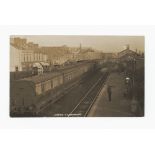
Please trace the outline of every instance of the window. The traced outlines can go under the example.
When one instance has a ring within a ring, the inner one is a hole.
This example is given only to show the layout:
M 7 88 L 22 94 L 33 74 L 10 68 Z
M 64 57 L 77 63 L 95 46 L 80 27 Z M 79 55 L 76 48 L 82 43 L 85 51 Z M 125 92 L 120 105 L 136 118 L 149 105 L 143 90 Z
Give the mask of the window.
M 53 88 L 53 81 L 51 79 L 51 88 Z
M 59 84 L 59 82 L 58 78 L 54 78 L 53 81 L 53 88 L 57 87 Z
M 18 66 L 15 66 L 15 70 L 17 73 L 18 69 Z
M 44 85 L 44 91 L 47 91 L 51 89 L 51 81 L 49 80 L 43 83 Z
M 62 84 L 63 84 L 63 76 L 59 76 L 57 77 L 56 77 L 51 80 L 51 84 L 52 88 L 54 88 Z
M 41 82 L 40 84 L 36 84 L 36 95 L 40 95 L 42 93 Z
M 29 61 L 28 54 L 27 55 L 27 63 Z
M 60 84 L 63 84 L 63 78 L 64 77 L 60 76 Z

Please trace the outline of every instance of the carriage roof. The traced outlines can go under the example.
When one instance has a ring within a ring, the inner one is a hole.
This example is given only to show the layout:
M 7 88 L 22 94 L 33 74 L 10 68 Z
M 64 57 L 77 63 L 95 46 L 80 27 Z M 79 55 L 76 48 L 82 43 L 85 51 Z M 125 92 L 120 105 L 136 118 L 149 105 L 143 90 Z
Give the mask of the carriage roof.
M 38 83 L 49 80 L 53 78 L 69 72 L 72 72 L 75 68 L 79 69 L 78 68 L 85 64 L 86 65 L 88 63 L 84 63 L 84 64 L 79 64 L 71 67 L 60 69 L 56 71 L 50 72 L 52 73 L 46 73 L 41 75 L 31 76 L 33 77 L 24 78 L 20 80 L 17 81 L 26 81 L 36 83 Z
M 36 83 L 38 83 L 49 80 L 53 78 L 61 75 L 61 73 L 59 72 L 51 72 L 53 73 L 48 73 L 40 75 L 32 76 L 33 77 L 24 78 L 18 81 L 26 81 Z

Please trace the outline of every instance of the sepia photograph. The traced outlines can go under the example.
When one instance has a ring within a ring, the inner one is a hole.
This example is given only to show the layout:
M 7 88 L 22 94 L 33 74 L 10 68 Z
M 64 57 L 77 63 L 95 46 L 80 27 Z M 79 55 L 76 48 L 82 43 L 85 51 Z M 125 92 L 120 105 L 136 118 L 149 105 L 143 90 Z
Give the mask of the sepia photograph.
M 144 101 L 144 79 L 145 75 L 144 70 L 145 63 L 144 59 L 145 53 L 145 37 L 141 36 L 105 35 L 11 35 L 10 38 L 10 117 L 144 117 L 145 106 Z
M 0 3 L 0 58 L 1 74 L 0 79 L 1 83 L 0 104 L 0 155 L 43 155 L 82 155 L 100 155 L 104 153 L 106 155 L 143 155 L 151 153 L 155 154 L 154 144 L 155 134 L 155 43 L 155 23 L 154 16 L 155 12 L 153 0 L 149 1 L 121 0 L 116 1 L 112 0 L 79 0 L 75 1 L 71 0 L 43 0 L 35 1 L 31 0 L 13 1 L 5 0 Z
M 79 0 L 75 1 L 71 0 L 43 0 L 35 1 L 31 0 L 13 1 L 5 0 L 0 3 L 0 58 L 1 74 L 0 79 L 1 83 L 0 104 L 0 155 L 43 155 L 82 155 L 100 155 L 104 153 L 106 155 L 146 155 L 150 153 L 155 154 L 154 144 L 155 134 L 155 44 L 155 23 L 154 16 L 155 12 L 153 0 L 149 1 L 121 0 L 116 1 L 112 0 Z

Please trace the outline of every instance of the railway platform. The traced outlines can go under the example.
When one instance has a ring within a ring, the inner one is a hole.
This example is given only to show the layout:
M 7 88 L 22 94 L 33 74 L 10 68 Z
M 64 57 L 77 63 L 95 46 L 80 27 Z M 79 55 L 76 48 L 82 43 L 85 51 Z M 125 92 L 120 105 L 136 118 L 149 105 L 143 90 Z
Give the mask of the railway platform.
M 98 97 L 96 101 L 92 107 L 88 115 L 88 117 L 134 117 L 135 115 L 131 110 L 131 100 L 125 98 L 123 93 L 125 89 L 124 78 L 123 74 L 115 73 L 111 73 L 108 78 Z M 108 85 L 112 86 L 112 91 L 111 100 L 110 102 L 108 98 L 107 87 Z

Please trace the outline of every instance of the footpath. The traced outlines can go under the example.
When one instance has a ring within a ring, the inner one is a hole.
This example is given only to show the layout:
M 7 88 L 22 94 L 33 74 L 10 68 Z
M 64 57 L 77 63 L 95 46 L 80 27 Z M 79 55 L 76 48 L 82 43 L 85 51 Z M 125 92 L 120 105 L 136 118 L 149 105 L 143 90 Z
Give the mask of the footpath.
M 131 107 L 131 100 L 128 99 L 124 97 L 125 87 L 124 78 L 123 74 L 115 73 L 111 73 L 108 78 L 106 83 L 102 89 L 96 101 L 92 107 L 88 115 L 88 117 L 135 117 L 136 115 L 132 112 Z M 112 90 L 111 103 L 108 98 L 107 87 L 108 85 L 112 86 Z

